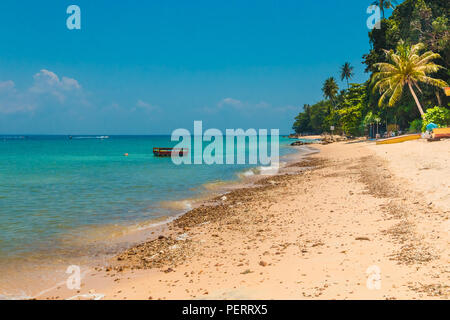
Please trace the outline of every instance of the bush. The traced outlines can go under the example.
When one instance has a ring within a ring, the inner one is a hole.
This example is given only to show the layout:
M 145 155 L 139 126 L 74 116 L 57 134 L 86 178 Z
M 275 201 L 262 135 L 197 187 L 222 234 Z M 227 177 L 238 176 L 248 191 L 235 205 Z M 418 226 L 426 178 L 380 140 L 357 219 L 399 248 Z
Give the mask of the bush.
M 408 131 L 411 133 L 417 133 L 421 132 L 423 125 L 423 121 L 420 119 L 414 119 L 410 124 L 410 126 Z
M 422 131 L 425 132 L 426 130 L 426 126 L 431 123 L 433 123 L 439 126 L 440 127 L 445 127 L 450 126 L 450 110 L 444 107 L 440 107 L 436 106 L 437 107 L 427 109 L 422 124 Z

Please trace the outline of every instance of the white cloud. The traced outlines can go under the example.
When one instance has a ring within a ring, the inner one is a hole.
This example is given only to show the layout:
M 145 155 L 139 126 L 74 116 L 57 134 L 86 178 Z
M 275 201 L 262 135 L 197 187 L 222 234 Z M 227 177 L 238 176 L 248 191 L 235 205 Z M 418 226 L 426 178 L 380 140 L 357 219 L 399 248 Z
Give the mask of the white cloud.
M 43 69 L 33 76 L 34 81 L 31 87 L 26 90 L 18 90 L 15 85 L 14 81 L 10 80 L 0 82 L 0 113 L 8 114 L 15 113 L 32 111 L 49 102 L 42 99 L 46 97 L 56 98 L 59 104 L 67 102 L 68 98 L 76 98 L 77 103 L 88 104 L 82 93 L 82 88 L 77 80 L 63 76 L 61 78 L 53 72 L 45 69 Z
M 14 89 L 15 89 L 15 83 L 11 80 L 7 80 L 9 81 L 0 82 L 0 92 L 8 91 Z
M 244 104 L 239 100 L 231 98 L 225 98 L 223 99 L 216 105 L 220 108 L 227 106 L 231 106 L 236 108 L 240 108 L 243 107 Z
M 147 108 L 145 109 L 152 108 L 152 105 L 142 100 L 138 100 L 136 106 L 142 108 Z
M 133 111 L 141 110 L 145 111 L 160 111 L 161 109 L 159 106 L 151 104 L 140 99 L 137 102 L 135 107 L 130 110 Z
M 0 113 L 9 114 L 21 112 L 31 111 L 35 109 L 36 105 L 32 101 L 28 101 L 25 96 L 17 91 L 15 84 L 12 80 L 0 82 Z
M 58 98 L 61 102 L 65 101 L 66 97 L 68 93 L 81 90 L 81 87 L 77 80 L 63 76 L 61 79 L 53 72 L 45 69 L 42 69 L 40 72 L 34 75 L 34 85 L 30 88 L 30 92 L 38 94 L 49 94 L 54 96 Z
M 230 98 L 225 98 L 220 101 L 216 106 L 220 109 L 227 107 L 231 107 L 238 110 L 242 109 L 243 110 L 254 111 L 258 109 L 262 109 L 271 108 L 270 104 L 266 103 L 267 102 L 262 101 L 258 103 L 244 102 L 236 99 Z

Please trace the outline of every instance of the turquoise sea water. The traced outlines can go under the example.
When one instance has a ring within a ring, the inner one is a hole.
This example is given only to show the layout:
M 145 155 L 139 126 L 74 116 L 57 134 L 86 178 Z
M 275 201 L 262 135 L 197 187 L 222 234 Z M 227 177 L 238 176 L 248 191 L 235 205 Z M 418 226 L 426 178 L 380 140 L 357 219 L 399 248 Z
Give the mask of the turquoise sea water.
M 170 136 L 112 136 L 106 139 L 92 136 L 79 137 L 75 136 L 71 139 L 66 136 L 31 136 L 23 137 L 1 136 L 0 141 L 0 265 L 14 260 L 34 256 L 38 262 L 40 255 L 64 252 L 70 246 L 96 234 L 91 231 L 104 226 L 129 226 L 178 213 L 181 209 L 164 205 L 164 202 L 196 197 L 205 191 L 205 185 L 212 182 L 237 180 L 240 174 L 254 165 L 174 165 L 170 158 L 158 158 L 153 156 L 152 147 L 168 147 L 177 144 L 170 141 Z M 287 146 L 292 140 L 280 137 L 280 156 L 295 152 Z

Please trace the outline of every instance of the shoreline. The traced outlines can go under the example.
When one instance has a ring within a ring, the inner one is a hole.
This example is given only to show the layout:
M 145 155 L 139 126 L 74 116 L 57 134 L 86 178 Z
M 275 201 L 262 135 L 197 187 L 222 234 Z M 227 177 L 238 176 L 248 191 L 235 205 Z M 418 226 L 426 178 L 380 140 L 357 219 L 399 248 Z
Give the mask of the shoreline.
M 3 299 L 34 299 L 65 284 L 62 280 L 67 277 L 64 272 L 66 267 L 72 264 L 78 265 L 77 261 L 84 261 L 80 266 L 83 274 L 90 274 L 98 268 L 105 268 L 113 257 L 122 252 L 128 248 L 135 246 L 150 239 L 155 239 L 160 235 L 166 234 L 169 225 L 190 211 L 204 204 L 211 205 L 218 198 L 236 189 L 252 187 L 258 181 L 266 176 L 258 171 L 259 166 L 248 168 L 237 174 L 237 178 L 234 180 L 217 182 L 216 179 L 204 185 L 205 190 L 199 193 L 196 197 L 169 201 L 164 205 L 171 206 L 177 206 L 181 203 L 184 208 L 177 209 L 179 212 L 169 216 L 147 220 L 129 226 L 115 227 L 123 230 L 116 230 L 117 235 L 104 240 L 99 240 L 95 241 L 90 245 L 94 245 L 98 242 L 102 247 L 106 245 L 110 249 L 101 249 L 97 255 L 86 257 L 83 256 L 70 258 L 73 262 L 55 264 L 52 269 L 51 262 L 46 262 L 44 271 L 32 271 L 39 278 L 47 278 L 52 277 L 50 273 L 56 273 L 55 278 L 61 280 L 46 288 L 40 285 L 38 280 L 37 284 L 30 287 L 27 280 L 26 291 L 15 289 L 13 292 L 22 291 L 22 294 L 9 294 L 4 291 Z M 295 152 L 282 156 L 283 162 L 288 163 L 292 157 L 296 158 L 312 152 L 311 148 L 286 146 L 287 148 L 295 150 Z M 252 175 L 245 174 L 251 171 Z M 217 183 L 217 186 L 210 186 Z M 14 281 L 21 281 L 19 278 Z
M 165 235 L 142 243 L 117 255 L 108 268 L 96 268 L 93 274 L 87 275 L 80 290 L 75 291 L 60 287 L 36 298 L 41 299 L 65 299 L 70 298 L 91 299 L 100 294 L 104 299 L 375 299 L 447 299 L 449 294 L 448 245 L 448 207 L 427 203 L 427 194 L 419 192 L 405 177 L 399 177 L 389 161 L 391 147 L 381 147 L 365 142 L 355 142 L 316 146 L 321 152 L 310 156 L 302 162 L 289 165 L 303 173 L 286 173 L 262 179 L 256 187 L 233 190 L 224 197 L 212 199 L 217 202 L 210 206 L 205 205 L 190 211 L 171 224 Z M 376 267 L 381 271 L 382 287 L 378 290 L 368 289 L 368 273 Z M 443 166 L 434 166 L 441 171 L 426 170 L 424 174 L 448 174 Z M 427 148 L 448 148 L 448 142 L 427 145 Z M 394 147 L 404 149 L 421 147 L 418 143 Z M 445 152 L 443 157 L 435 160 L 446 163 Z M 414 156 L 422 157 L 420 151 Z
M 282 174 L 283 173 L 270 174 L 254 173 L 260 166 L 246 169 L 237 175 L 239 179 L 228 181 L 221 181 L 220 186 L 211 190 L 201 193 L 195 198 L 184 199 L 171 201 L 171 203 L 182 202 L 189 202 L 190 208 L 174 215 L 164 218 L 162 222 L 152 223 L 153 219 L 146 222 L 144 229 L 137 228 L 120 237 L 114 241 L 127 238 L 132 240 L 127 242 L 135 244 L 127 245 L 131 249 L 143 243 L 157 240 L 160 236 L 166 237 L 173 235 L 173 225 L 180 219 L 187 214 L 201 207 L 211 207 L 216 206 L 220 199 L 230 193 L 245 189 L 252 189 L 258 186 L 259 181 Z M 295 150 L 295 152 L 282 156 L 284 166 L 280 167 L 281 171 L 296 162 L 312 154 L 319 152 L 319 150 L 310 146 L 286 146 L 289 148 Z M 46 296 L 46 294 L 60 288 L 65 285 L 65 282 L 60 282 L 49 288 L 42 290 L 28 299 L 39 299 Z M 108 264 L 96 265 L 94 264 L 86 268 L 82 274 L 87 275 L 102 269 L 107 270 L 111 268 Z M 122 253 L 130 249 L 121 249 L 106 259 L 110 261 Z M 245 175 L 249 171 L 253 171 L 253 175 Z M 215 181 L 207 184 L 208 185 L 215 183 Z

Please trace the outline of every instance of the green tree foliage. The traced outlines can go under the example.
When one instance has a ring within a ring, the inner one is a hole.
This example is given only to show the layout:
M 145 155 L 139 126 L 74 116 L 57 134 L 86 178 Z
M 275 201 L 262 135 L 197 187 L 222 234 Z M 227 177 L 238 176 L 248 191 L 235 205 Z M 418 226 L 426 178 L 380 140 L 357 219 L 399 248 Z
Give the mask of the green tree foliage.
M 446 0 L 406 0 L 396 6 L 390 18 L 381 20 L 381 29 L 373 29 L 369 34 L 370 43 L 372 48 L 369 53 L 363 56 L 367 72 L 376 72 L 375 63 L 387 62 L 387 58 L 383 50 L 394 50 L 402 39 L 408 45 L 423 43 L 426 51 L 433 51 L 442 57 L 435 62 L 445 68 L 438 71 L 433 77 L 441 79 L 448 83 L 450 82 L 450 28 L 448 18 L 450 15 L 450 1 Z M 437 104 L 443 107 L 444 97 L 442 90 L 432 86 L 424 86 L 419 94 L 419 98 L 423 103 L 424 107 Z M 407 104 L 411 104 L 413 97 L 407 97 Z M 415 115 L 411 115 L 407 122 L 413 120 Z
M 302 113 L 301 111 L 295 119 L 295 121 L 293 127 L 296 133 L 300 134 L 303 133 L 314 133 L 314 131 L 311 125 L 311 106 L 307 104 L 305 104 Z
M 375 114 L 371 111 L 369 111 L 365 116 L 363 120 L 362 121 L 362 125 L 363 127 L 367 127 L 367 126 L 376 124 L 381 122 L 381 118 L 376 114 Z
M 335 101 L 339 102 L 335 109 L 330 100 L 324 100 L 311 106 L 305 105 L 303 111 L 295 118 L 295 122 L 293 128 L 298 134 L 330 132 L 330 126 L 335 126 L 337 133 L 342 132 L 353 135 L 358 135 L 363 133 L 362 121 L 363 115 L 367 108 L 367 84 L 352 84 L 348 91 L 342 91 L 340 95 L 335 96 Z
M 328 101 L 324 100 L 317 103 L 312 107 L 311 114 L 311 125 L 315 132 L 323 132 L 329 130 L 330 120 L 330 116 L 333 112 L 332 104 Z
M 391 17 L 388 19 L 381 20 L 381 29 L 373 29 L 369 34 L 369 38 L 372 48 L 369 54 L 363 56 L 368 71 L 375 71 L 371 68 L 374 63 L 385 61 L 383 49 L 389 50 L 395 49 L 399 41 L 403 40 L 408 44 L 414 44 L 420 42 L 424 43 L 428 49 L 440 54 L 447 62 L 444 67 L 449 67 L 447 57 L 450 53 L 448 50 L 449 42 L 449 31 L 448 18 L 450 15 L 450 2 L 446 0 L 406 0 L 395 8 Z
M 385 15 L 385 9 L 389 9 L 394 8 L 394 7 L 397 3 L 397 1 L 395 0 L 376 0 L 373 4 L 379 7 L 381 12 L 382 12 L 382 16 L 384 19 Z
M 450 112 L 447 108 L 441 107 L 436 106 L 436 107 L 428 109 L 424 117 L 422 129 L 423 133 L 426 129 L 426 126 L 431 123 L 433 123 L 439 126 L 440 127 L 446 127 L 450 126 Z
M 424 122 L 420 119 L 415 119 L 410 123 L 409 132 L 410 133 L 418 133 L 422 131 L 423 123 Z
M 363 133 L 363 127 L 361 126 L 367 106 L 367 88 L 366 84 L 352 84 L 348 91 L 345 92 L 339 110 L 337 111 L 339 116 L 339 124 L 341 128 L 345 133 L 353 135 L 359 135 Z
M 329 118 L 332 107 L 331 102 L 325 100 L 317 103 L 311 106 L 307 105 L 304 106 L 304 110 L 295 118 L 295 122 L 293 126 L 294 131 L 299 134 L 314 133 L 321 133 L 325 131 L 329 130 L 330 120 Z

